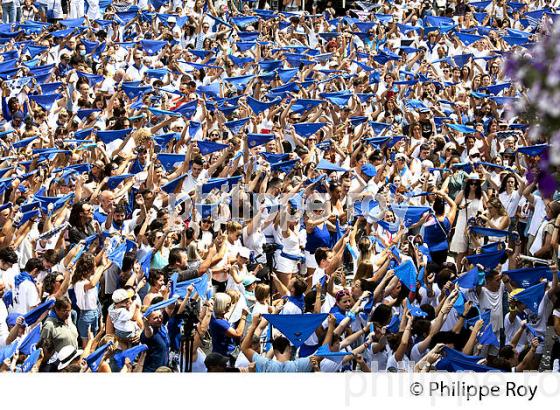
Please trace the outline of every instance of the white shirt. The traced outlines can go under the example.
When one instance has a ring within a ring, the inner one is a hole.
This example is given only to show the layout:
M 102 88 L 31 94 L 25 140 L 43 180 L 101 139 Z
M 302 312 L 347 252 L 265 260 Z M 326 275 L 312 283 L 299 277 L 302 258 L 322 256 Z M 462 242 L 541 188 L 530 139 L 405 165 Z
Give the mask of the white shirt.
M 510 218 L 515 217 L 517 208 L 521 199 L 521 197 L 518 191 L 513 191 L 512 194 L 509 194 L 505 191 L 499 194 L 499 198 Z
M 32 307 L 39 306 L 40 300 L 36 285 L 32 282 L 28 280 L 24 280 L 18 287 L 13 289 L 13 306 L 12 311 L 19 314 L 24 314 L 30 311 Z
M 9 334 L 9 329 L 7 325 L 7 320 L 8 312 L 3 300 L 0 299 L 0 347 L 2 347 L 6 345 L 6 340 Z

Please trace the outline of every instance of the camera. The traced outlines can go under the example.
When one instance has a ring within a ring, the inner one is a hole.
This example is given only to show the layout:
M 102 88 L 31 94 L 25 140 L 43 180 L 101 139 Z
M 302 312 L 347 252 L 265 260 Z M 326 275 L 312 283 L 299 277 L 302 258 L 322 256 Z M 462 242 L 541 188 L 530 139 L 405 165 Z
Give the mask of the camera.
M 276 250 L 280 249 L 280 245 L 273 243 L 268 243 L 263 245 L 263 250 L 265 254 L 271 254 L 275 252 Z

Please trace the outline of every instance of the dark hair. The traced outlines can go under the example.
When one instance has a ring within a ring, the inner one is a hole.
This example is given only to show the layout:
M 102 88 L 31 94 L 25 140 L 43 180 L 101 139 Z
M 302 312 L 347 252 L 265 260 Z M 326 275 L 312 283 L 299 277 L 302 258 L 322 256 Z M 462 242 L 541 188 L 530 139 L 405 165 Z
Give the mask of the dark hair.
M 185 249 L 179 247 L 171 249 L 168 259 L 168 264 L 171 266 L 175 265 L 180 262 L 181 258 L 181 252 L 185 252 Z
M 412 333 L 422 338 L 426 337 L 429 334 L 430 330 L 431 324 L 430 320 L 425 319 L 416 317 L 413 321 L 412 328 Z
M 86 203 L 85 201 L 81 201 L 74 204 L 71 210 L 68 222 L 71 226 L 76 227 L 80 227 L 82 226 L 81 222 L 81 218 L 80 215 L 83 210 L 83 205 L 87 204 Z
M 86 279 L 94 273 L 95 267 L 95 263 L 94 258 L 92 254 L 86 251 L 80 258 L 77 262 L 76 265 L 73 277 L 72 278 L 72 283 L 74 284 L 82 280 Z
M 279 352 L 279 353 L 283 353 L 285 352 L 287 348 L 289 348 L 290 344 L 289 340 L 283 336 L 279 336 L 274 339 L 272 343 L 273 350 Z
M 436 197 L 432 206 L 433 209 L 436 215 L 440 216 L 444 214 L 445 212 L 445 205 L 446 201 L 442 198 L 440 197 Z
M 319 247 L 315 252 L 315 259 L 318 265 L 324 260 L 328 258 L 328 252 L 330 252 L 330 249 L 325 247 Z
M 18 257 L 15 251 L 10 247 L 0 248 L 0 260 L 9 263 L 13 265 L 14 264 L 18 262 Z
M 435 281 L 440 289 L 443 289 L 444 285 L 449 281 L 451 280 L 454 273 L 451 269 L 445 268 L 444 267 L 441 271 L 436 274 L 436 276 Z
M 376 307 L 372 312 L 370 316 L 370 321 L 375 322 L 383 326 L 387 325 L 390 321 L 392 316 L 392 309 L 389 305 L 381 304 Z
M 132 252 L 127 252 L 124 256 L 122 264 L 122 271 L 128 271 L 132 269 L 136 260 L 136 253 Z
M 56 279 L 58 275 L 57 273 L 48 273 L 43 280 L 43 288 L 44 292 L 50 295 L 54 292 L 55 285 L 56 283 Z
M 31 258 L 26 262 L 25 267 L 25 271 L 30 272 L 36 269 L 39 270 L 43 269 L 43 263 L 41 259 L 37 258 Z
M 307 288 L 307 284 L 306 284 L 305 280 L 299 277 L 295 277 L 294 287 L 294 291 L 295 295 L 292 295 L 298 297 L 302 295 L 303 295 Z
M 58 263 L 60 260 L 60 254 L 57 250 L 53 249 L 49 249 L 44 252 L 43 257 L 44 260 L 54 265 Z
M 54 309 L 58 310 L 68 308 L 72 306 L 71 302 L 69 298 L 65 296 L 63 296 L 55 300 Z
M 192 164 L 196 164 L 202 167 L 203 165 L 204 167 L 204 160 L 202 156 L 196 156 L 196 157 L 192 159 Z
M 121 203 L 122 204 L 117 204 L 114 209 L 114 214 L 118 214 L 117 213 L 121 214 L 121 213 L 126 215 L 127 212 L 126 207 L 125 205 Z
M 481 199 L 482 197 L 482 183 L 480 180 L 476 180 L 477 182 L 476 186 L 475 195 L 477 199 Z M 471 184 L 469 179 L 467 179 L 465 184 L 464 191 L 464 199 L 467 200 L 470 194 L 470 189 Z
M 516 189 L 517 189 L 519 184 L 517 180 L 514 175 L 515 174 L 509 173 L 503 178 L 499 188 L 499 193 L 505 192 L 507 187 L 507 183 L 508 179 L 513 178 L 515 182 Z
M 164 276 L 165 279 L 165 277 L 164 273 L 160 270 L 152 270 L 151 272 L 150 270 L 148 282 L 150 286 L 155 286 L 156 283 L 160 276 Z

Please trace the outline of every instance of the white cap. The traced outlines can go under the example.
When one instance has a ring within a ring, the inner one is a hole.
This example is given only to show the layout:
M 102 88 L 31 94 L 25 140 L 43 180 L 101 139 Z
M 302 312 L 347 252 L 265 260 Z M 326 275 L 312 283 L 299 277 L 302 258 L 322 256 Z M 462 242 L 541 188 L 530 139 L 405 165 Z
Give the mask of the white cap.
M 124 289 L 118 289 L 114 291 L 112 295 L 112 299 L 114 303 L 119 303 L 123 301 L 132 297 L 133 296 L 132 292 Z
M 177 21 L 175 16 L 170 16 L 167 20 L 168 23 L 176 23 Z
M 246 247 L 240 247 L 238 253 L 238 255 L 248 260 L 250 259 L 250 250 Z

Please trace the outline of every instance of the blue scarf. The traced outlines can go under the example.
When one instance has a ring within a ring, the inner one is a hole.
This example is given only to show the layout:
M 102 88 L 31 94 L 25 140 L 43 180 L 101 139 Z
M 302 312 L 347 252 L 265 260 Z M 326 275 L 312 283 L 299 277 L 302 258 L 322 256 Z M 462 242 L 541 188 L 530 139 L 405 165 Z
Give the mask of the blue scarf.
M 24 271 L 25 272 L 22 272 L 14 278 L 16 288 L 19 287 L 20 284 L 27 280 L 28 280 L 35 284 L 35 280 L 34 279 L 29 273 Z
M 299 308 L 300 308 L 303 313 L 305 307 L 304 296 L 302 295 L 298 297 L 292 296 L 287 296 L 286 299 L 291 302 Z

